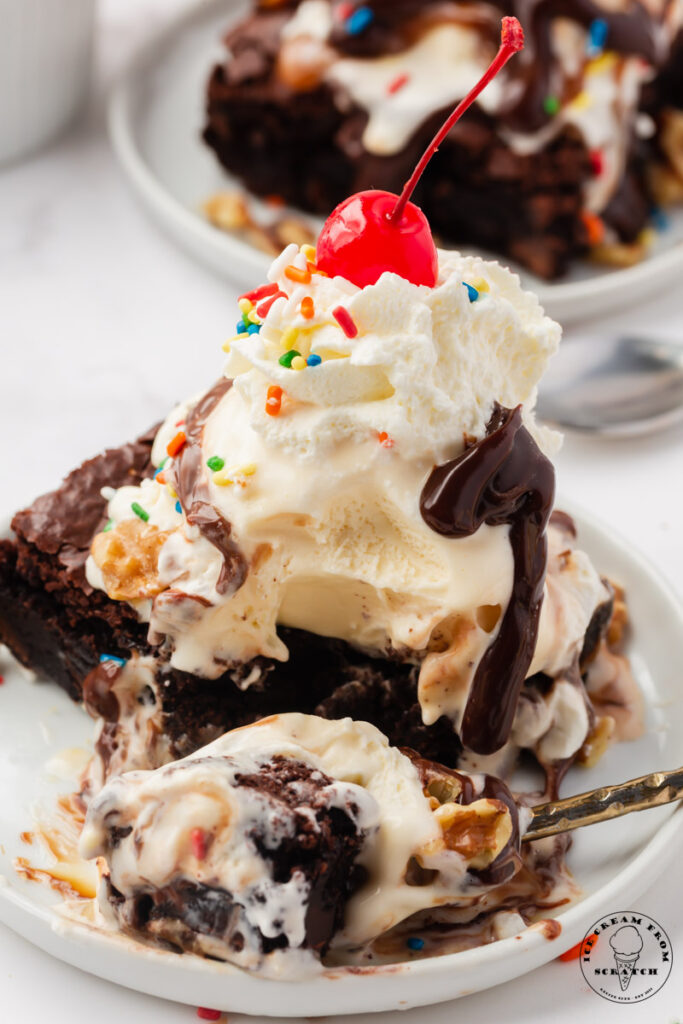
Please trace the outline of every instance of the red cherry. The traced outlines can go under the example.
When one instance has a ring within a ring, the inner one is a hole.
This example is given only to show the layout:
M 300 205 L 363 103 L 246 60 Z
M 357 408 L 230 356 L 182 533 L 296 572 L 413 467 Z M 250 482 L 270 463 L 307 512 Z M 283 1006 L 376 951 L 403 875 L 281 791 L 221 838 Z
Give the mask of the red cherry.
M 437 253 L 426 216 L 409 199 L 427 164 L 452 127 L 512 55 L 524 47 L 523 29 L 515 17 L 504 17 L 502 23 L 501 46 L 495 58 L 480 80 L 457 106 L 436 135 L 421 158 L 399 197 L 389 192 L 370 190 L 353 195 L 337 206 L 325 223 L 318 239 L 316 255 L 318 268 L 330 276 L 341 276 L 360 287 L 375 284 L 383 272 L 393 272 L 415 284 L 433 287 L 437 281 L 438 265 Z
M 360 287 L 376 283 L 382 273 L 389 270 L 418 285 L 434 286 L 437 280 L 438 266 L 437 252 L 426 217 L 418 207 L 411 203 L 407 203 L 400 221 L 390 219 L 399 198 L 393 193 L 377 190 L 369 190 L 352 195 L 337 206 L 324 225 L 317 243 L 317 267 L 331 276 L 340 275 Z

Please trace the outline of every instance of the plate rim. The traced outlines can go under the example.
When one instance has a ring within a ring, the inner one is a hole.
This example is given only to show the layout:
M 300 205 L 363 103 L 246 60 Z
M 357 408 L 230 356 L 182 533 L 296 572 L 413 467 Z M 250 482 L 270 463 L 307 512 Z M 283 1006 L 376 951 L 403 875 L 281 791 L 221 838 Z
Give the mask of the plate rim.
M 112 86 L 108 102 L 107 121 L 112 148 L 133 190 L 161 226 L 207 267 L 206 250 L 225 265 L 223 272 L 213 263 L 213 272 L 236 281 L 267 271 L 271 259 L 243 240 L 222 232 L 188 209 L 154 174 L 136 141 L 135 121 L 132 109 L 136 88 L 159 54 L 183 31 L 222 11 L 227 19 L 245 5 L 244 0 L 200 0 L 189 9 L 174 17 L 156 33 L 137 47 Z M 599 314 L 616 313 L 619 300 L 626 305 L 639 299 L 638 288 L 663 289 L 674 271 L 683 268 L 683 237 L 668 248 L 629 267 L 615 269 L 578 281 L 546 282 L 523 271 L 522 288 L 536 294 L 543 307 L 550 310 L 550 315 L 567 323 L 580 321 L 593 312 Z M 507 267 L 507 259 L 504 255 L 484 254 L 485 258 L 492 259 Z M 513 267 L 511 271 L 519 276 L 521 268 Z M 580 309 L 582 305 L 587 306 L 587 314 Z
M 315 1008 L 317 1016 L 366 1013 L 433 1004 L 457 998 L 516 978 L 552 960 L 582 939 L 590 922 L 616 907 L 622 897 L 634 902 L 673 860 L 683 828 L 683 804 L 673 808 L 637 855 L 608 882 L 555 916 L 562 926 L 561 934 L 551 942 L 544 938 L 538 924 L 515 936 L 460 952 L 400 963 L 359 968 L 333 967 L 303 982 L 259 978 L 231 964 L 217 964 L 192 955 L 178 956 L 64 918 L 53 906 L 38 903 L 0 877 L 0 920 L 40 948 L 70 964 L 102 978 L 142 992 L 186 1003 L 194 1001 L 182 987 L 200 978 L 205 1004 L 220 1007 L 222 998 L 231 1004 L 222 1008 L 233 1012 L 256 1013 L 271 1017 L 309 1015 L 312 1011 L 312 999 L 322 1000 Z M 657 565 L 602 518 L 561 495 L 555 504 L 576 518 L 579 534 L 588 529 L 623 557 L 659 591 L 683 628 L 683 601 Z M 346 981 L 345 992 L 332 1009 L 327 1001 L 330 980 Z M 9 518 L 0 520 L 0 537 L 9 533 Z M 472 983 L 472 970 L 487 975 L 482 982 Z M 176 967 L 170 986 L 166 975 L 171 964 Z

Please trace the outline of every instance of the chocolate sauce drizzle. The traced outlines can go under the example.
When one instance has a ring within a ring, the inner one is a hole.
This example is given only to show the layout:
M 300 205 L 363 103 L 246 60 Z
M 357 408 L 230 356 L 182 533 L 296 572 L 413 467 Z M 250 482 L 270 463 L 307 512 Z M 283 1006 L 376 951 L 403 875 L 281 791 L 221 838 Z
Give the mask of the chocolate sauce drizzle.
M 495 403 L 485 437 L 466 448 L 460 456 L 432 470 L 420 496 L 421 515 L 429 527 L 441 535 L 455 538 L 473 535 L 483 523 L 493 526 L 509 524 L 514 563 L 512 594 L 497 633 L 477 667 L 462 720 L 461 738 L 465 746 L 478 754 L 489 754 L 501 748 L 509 737 L 521 687 L 529 669 L 536 643 L 547 561 L 547 541 L 545 533 L 554 498 L 554 469 L 522 423 L 521 406 L 511 411 Z
M 516 88 L 508 93 L 514 97 L 511 107 L 503 115 L 506 125 L 521 132 L 536 132 L 554 116 L 545 109 L 546 99 L 557 92 L 557 56 L 554 49 L 553 23 L 562 18 L 572 20 L 587 29 L 596 20 L 605 21 L 607 28 L 606 49 L 625 55 L 639 56 L 656 67 L 666 59 L 667 46 L 663 25 L 667 10 L 657 15 L 648 10 L 643 0 L 633 0 L 627 11 L 611 10 L 596 0 L 491 0 L 491 6 L 499 8 L 501 15 L 516 15 L 524 29 L 527 45 L 508 70 L 509 80 L 522 85 L 521 96 Z M 430 5 L 421 0 L 372 0 L 374 20 L 363 33 L 349 34 L 342 19 L 336 19 L 332 39 L 333 46 L 342 53 L 363 57 L 374 57 L 389 53 L 398 53 L 412 42 L 415 31 L 430 12 Z M 498 44 L 499 20 L 492 16 L 489 26 L 479 14 L 481 31 L 490 30 L 492 42 Z M 465 6 L 460 16 L 463 21 L 474 19 L 472 12 Z M 667 0 L 666 9 L 674 0 Z
M 187 416 L 185 427 L 186 443 L 180 453 L 174 466 L 175 486 L 188 523 L 198 528 L 200 532 L 222 555 L 223 563 L 216 586 L 218 593 L 225 594 L 238 590 L 245 581 L 248 567 L 245 558 L 231 536 L 231 525 L 209 500 L 209 492 L 204 473 L 201 441 L 204 427 L 210 415 L 232 385 L 232 381 L 226 378 L 219 381 L 200 399 Z
M 524 132 L 532 132 L 541 129 L 553 116 L 545 108 L 546 99 L 554 93 L 553 83 L 557 61 L 553 46 L 552 27 L 557 18 L 568 18 L 588 29 L 595 20 L 603 20 L 607 27 L 606 48 L 624 55 L 641 57 L 655 66 L 664 59 L 660 21 L 651 14 L 640 0 L 635 0 L 628 11 L 611 11 L 593 0 L 496 0 L 504 15 L 514 13 L 522 23 L 529 44 L 513 71 L 524 83 L 522 96 L 505 118 L 509 126 Z

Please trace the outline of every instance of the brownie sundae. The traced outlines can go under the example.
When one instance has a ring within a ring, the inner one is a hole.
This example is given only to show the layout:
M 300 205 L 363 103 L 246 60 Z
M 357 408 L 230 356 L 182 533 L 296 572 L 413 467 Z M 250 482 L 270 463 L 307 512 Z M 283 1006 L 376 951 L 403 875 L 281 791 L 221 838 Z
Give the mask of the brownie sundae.
M 13 520 L 13 536 L 0 542 L 0 637 L 22 663 L 61 685 L 95 717 L 95 754 L 81 792 L 88 806 L 82 853 L 100 860 L 102 913 L 115 927 L 149 941 L 292 977 L 331 957 L 374 957 L 417 914 L 436 935 L 466 926 L 487 942 L 566 900 L 563 837 L 520 846 L 528 803 L 556 792 L 573 762 L 593 763 L 613 740 L 638 735 L 641 701 L 621 649 L 626 618 L 623 596 L 581 552 L 570 516 L 554 509 L 553 455 L 560 439 L 534 421 L 537 384 L 561 333 L 511 272 L 481 259 L 436 250 L 425 216 L 409 199 L 429 150 L 400 196 L 374 191 L 351 196 L 329 217 L 316 248 L 291 245 L 273 262 L 266 282 L 241 297 L 235 335 L 225 345 L 225 371 L 206 391 L 178 405 L 150 434 L 91 459 Z M 521 752 L 541 766 L 537 793 L 511 795 L 506 784 Z M 489 77 L 522 45 L 518 25 L 508 18 Z
M 647 250 L 652 206 L 683 195 L 683 101 L 681 93 L 681 6 L 675 2 L 607 2 L 603 0 L 464 3 L 459 0 L 355 0 L 287 0 L 275 3 L 263 1 L 225 35 L 226 56 L 212 71 L 207 85 L 205 139 L 222 164 L 258 196 L 278 195 L 295 207 L 325 215 L 352 190 L 379 187 L 397 190 L 447 112 L 469 90 L 496 50 L 500 14 L 518 14 L 527 35 L 527 51 L 482 95 L 470 117 L 452 129 L 425 174 L 415 197 L 438 235 L 448 243 L 480 247 L 505 254 L 543 278 L 556 279 L 584 254 L 618 266 L 638 260 Z

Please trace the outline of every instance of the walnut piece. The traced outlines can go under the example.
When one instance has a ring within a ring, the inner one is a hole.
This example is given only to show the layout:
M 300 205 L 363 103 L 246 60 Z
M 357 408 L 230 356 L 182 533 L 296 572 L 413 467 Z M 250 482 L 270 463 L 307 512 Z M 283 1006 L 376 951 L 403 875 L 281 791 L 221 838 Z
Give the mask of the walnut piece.
M 448 803 L 439 807 L 434 814 L 442 831 L 444 844 L 447 849 L 455 851 L 465 858 L 469 867 L 480 869 L 489 865 L 498 855 L 510 839 L 512 832 L 512 823 L 508 807 L 501 801 L 489 799 L 480 799 L 468 805 Z
M 172 531 L 162 531 L 150 524 L 137 519 L 123 521 L 111 530 L 95 535 L 91 549 L 92 557 L 102 574 L 105 589 L 109 597 L 115 600 L 133 601 L 154 596 L 165 589 L 158 576 L 158 559 L 160 550 Z

